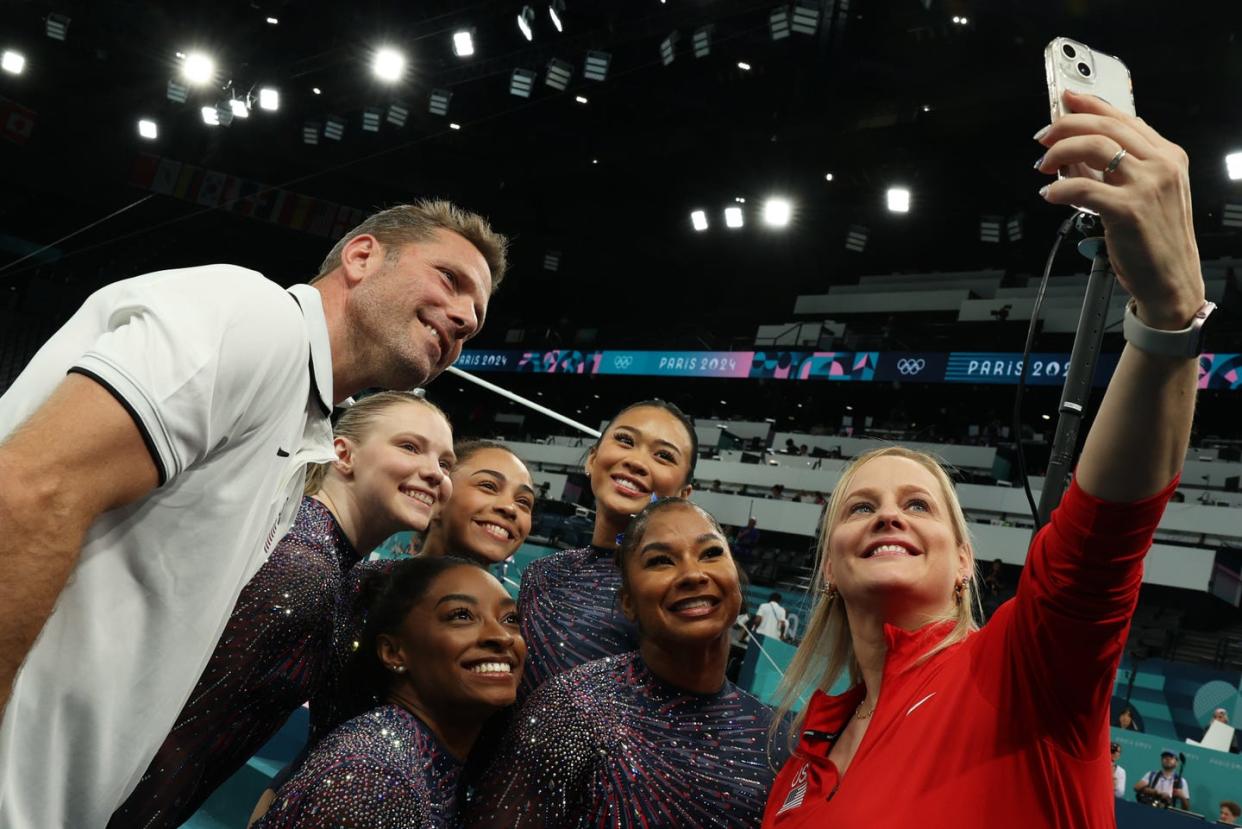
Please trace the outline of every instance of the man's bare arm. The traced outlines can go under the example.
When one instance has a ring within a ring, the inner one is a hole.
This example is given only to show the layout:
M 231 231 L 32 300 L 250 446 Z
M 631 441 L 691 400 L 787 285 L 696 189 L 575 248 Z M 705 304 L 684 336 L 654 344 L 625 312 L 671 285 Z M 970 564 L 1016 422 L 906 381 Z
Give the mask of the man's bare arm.
M 16 674 L 51 612 L 77 560 L 86 531 L 101 513 L 137 500 L 158 485 L 158 470 L 131 415 L 107 389 L 85 376 L 70 374 L 31 418 L 0 445 L 0 714 L 6 706 Z

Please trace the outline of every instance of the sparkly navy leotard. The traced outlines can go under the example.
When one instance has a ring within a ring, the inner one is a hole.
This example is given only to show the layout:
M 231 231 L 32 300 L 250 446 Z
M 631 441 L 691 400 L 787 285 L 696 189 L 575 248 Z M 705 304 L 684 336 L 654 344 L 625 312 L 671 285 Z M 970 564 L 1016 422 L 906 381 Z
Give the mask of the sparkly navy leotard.
M 465 823 L 471 827 L 539 826 L 545 829 L 655 829 L 659 827 L 759 827 L 770 784 L 786 755 L 784 733 L 777 735 L 770 758 L 768 732 L 774 716 L 769 708 L 727 681 L 718 693 L 702 695 L 680 690 L 655 677 L 637 651 L 592 662 L 555 676 L 530 696 L 516 716 L 496 758 L 473 795 Z
M 331 646 L 343 575 L 360 558 L 324 504 L 304 497 L 293 527 L 242 591 L 214 653 L 172 729 L 136 787 L 109 822 L 109 829 L 175 827 L 186 821 L 218 786 L 245 764 L 254 752 L 278 730 L 291 713 L 317 690 Z
M 459 826 L 458 793 L 461 765 L 418 718 L 397 705 L 384 705 L 348 721 L 320 741 L 294 776 L 279 790 L 272 807 L 255 829 L 451 829 Z
M 620 573 L 615 565 L 611 548 L 591 547 L 562 551 L 532 562 L 522 574 L 518 605 L 522 633 L 528 652 L 518 698 L 522 700 L 549 678 L 586 662 L 631 651 L 638 646 L 635 628 L 625 618 L 617 605 L 616 595 L 621 583 Z

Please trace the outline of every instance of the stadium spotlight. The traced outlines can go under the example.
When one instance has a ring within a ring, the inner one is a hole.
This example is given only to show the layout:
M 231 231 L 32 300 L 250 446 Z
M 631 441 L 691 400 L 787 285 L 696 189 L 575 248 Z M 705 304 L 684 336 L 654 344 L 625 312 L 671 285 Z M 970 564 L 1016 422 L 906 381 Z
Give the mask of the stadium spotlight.
M 45 30 L 47 37 L 59 41 L 65 41 L 67 36 L 67 31 L 70 24 L 71 20 L 67 15 L 56 13 L 49 13 L 45 20 Z
M 729 206 L 724 211 L 725 223 L 727 228 L 734 229 L 743 227 L 744 223 L 743 213 L 741 208 L 736 206 Z
M 445 116 L 447 114 L 453 93 L 449 90 L 441 88 L 437 88 L 432 90 L 429 101 L 428 111 L 432 114 L 440 116 Z
M 749 63 L 742 61 L 737 62 L 737 67 L 741 70 L 746 71 L 750 71 L 752 67 Z
M 512 71 L 510 85 L 510 93 L 515 96 L 526 98 L 530 97 L 537 76 L 536 72 L 527 69 L 517 68 Z
M 1222 216 L 1222 226 L 1229 227 L 1242 228 L 1242 204 L 1232 203 L 1225 203 Z
M 376 51 L 372 64 L 373 72 L 379 79 L 390 83 L 400 81 L 404 75 L 406 61 L 403 54 L 390 47 L 382 47 Z
M 820 12 L 817 4 L 803 1 L 794 5 L 793 10 L 791 27 L 793 32 L 810 35 L 816 34 L 819 23 Z
M 563 32 L 563 17 L 565 10 L 565 4 L 564 0 L 551 0 L 548 7 L 549 16 L 557 32 Z
M 148 119 L 139 119 L 137 126 L 139 135 L 143 138 L 149 140 L 155 140 L 158 136 L 158 127 L 155 121 Z
M 890 187 L 887 191 L 886 195 L 887 207 L 890 212 L 899 213 L 905 213 L 909 212 L 911 195 L 909 189 L 902 187 Z
M 545 270 L 555 272 L 559 270 L 561 255 L 561 251 L 557 250 L 550 250 L 545 253 L 543 266 Z
M 166 94 L 168 99 L 175 103 L 185 103 L 188 98 L 189 90 L 189 86 L 170 79 L 167 86 Z
M 474 29 L 465 29 L 456 31 L 453 35 L 453 49 L 456 56 L 461 57 L 468 57 L 473 55 L 475 51 L 473 40 Z
M 993 215 L 983 215 L 980 220 L 980 241 L 987 243 L 999 243 L 1001 235 L 1001 217 Z
M 1225 159 L 1228 178 L 1235 181 L 1242 180 L 1242 151 L 1236 151 L 1226 155 Z
M 565 61 L 553 57 L 549 62 L 546 72 L 545 81 L 547 85 L 560 91 L 565 91 L 573 74 L 573 65 Z
M 214 60 L 204 53 L 195 51 L 187 54 L 182 62 L 182 76 L 190 85 L 199 86 L 210 84 L 214 78 L 216 70 Z
M 263 87 L 259 89 L 258 98 L 258 103 L 260 108 L 267 111 L 277 111 L 279 108 L 279 94 L 278 90 L 272 87 Z
M 690 215 L 692 223 L 693 229 L 698 232 L 702 232 L 708 230 L 709 224 L 705 210 L 693 210 Z
M 825 180 L 829 182 L 833 181 L 834 179 L 834 174 L 830 172 L 829 172 L 825 174 Z
M 455 122 L 451 122 L 448 127 L 452 130 L 461 130 L 461 125 Z
M 763 216 L 764 223 L 772 227 L 785 227 L 789 224 L 792 210 L 790 202 L 783 198 L 770 198 L 764 203 Z
M 1007 223 L 1007 235 L 1009 241 L 1020 241 L 1023 237 L 1023 218 L 1021 212 L 1010 217 Z
M 238 98 L 231 98 L 228 103 L 232 116 L 236 118 L 240 118 L 244 119 L 249 117 L 250 112 L 246 101 Z
M 369 132 L 378 133 L 383 114 L 383 110 L 379 107 L 368 107 L 363 111 L 362 122 L 362 129 Z
M 317 145 L 319 142 L 319 137 L 321 126 L 320 122 L 308 121 L 304 123 L 302 135 L 304 143 L 311 145 Z
M 584 105 L 589 103 L 589 99 L 587 97 L 580 95 L 575 96 L 575 101 L 580 104 L 584 104 Z
M 200 111 L 201 117 L 205 124 L 211 126 L 220 126 L 219 112 L 215 106 L 203 106 Z
M 597 51 L 587 51 L 584 63 L 584 78 L 595 81 L 605 81 L 611 60 L 611 53 Z
M 865 250 L 868 237 L 868 231 L 867 227 L 860 225 L 851 225 L 847 233 L 845 248 L 850 251 L 860 253 Z
M 533 23 L 535 18 L 535 14 L 532 8 L 528 4 L 521 9 L 517 16 L 517 24 L 520 31 L 527 41 L 533 41 Z

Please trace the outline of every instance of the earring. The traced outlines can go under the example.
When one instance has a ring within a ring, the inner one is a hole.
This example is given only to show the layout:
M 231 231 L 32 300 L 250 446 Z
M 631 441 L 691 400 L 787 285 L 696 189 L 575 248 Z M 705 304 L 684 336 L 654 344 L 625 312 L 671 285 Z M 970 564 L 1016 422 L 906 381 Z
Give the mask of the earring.
M 391 670 L 399 674 L 405 672 L 406 668 L 404 665 L 390 665 Z
M 826 581 L 821 584 L 820 591 L 826 598 L 826 602 L 829 604 L 836 599 L 839 594 L 839 592 L 835 586 L 829 582 Z
M 960 581 L 955 584 L 954 595 L 955 604 L 960 606 L 962 602 L 964 593 L 968 587 L 969 582 L 967 578 L 963 577 Z

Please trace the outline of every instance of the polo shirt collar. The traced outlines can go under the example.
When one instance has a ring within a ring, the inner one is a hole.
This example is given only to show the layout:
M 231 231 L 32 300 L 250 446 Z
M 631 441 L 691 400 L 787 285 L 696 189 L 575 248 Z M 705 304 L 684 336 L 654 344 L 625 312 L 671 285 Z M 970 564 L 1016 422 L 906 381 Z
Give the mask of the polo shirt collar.
M 320 292 L 309 284 L 298 284 L 287 289 L 302 309 L 310 350 L 310 369 L 312 381 L 320 404 L 325 416 L 330 416 L 334 403 L 333 389 L 332 358 L 328 331 Z

